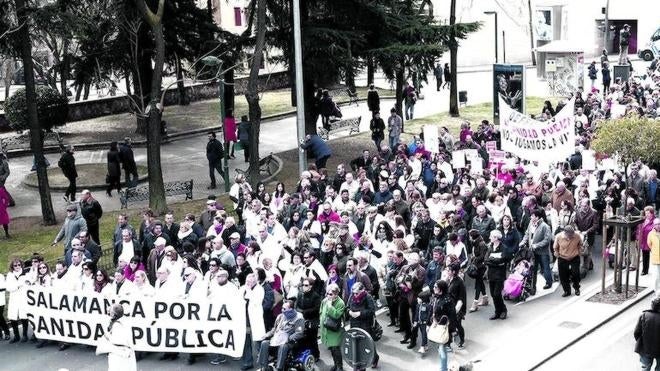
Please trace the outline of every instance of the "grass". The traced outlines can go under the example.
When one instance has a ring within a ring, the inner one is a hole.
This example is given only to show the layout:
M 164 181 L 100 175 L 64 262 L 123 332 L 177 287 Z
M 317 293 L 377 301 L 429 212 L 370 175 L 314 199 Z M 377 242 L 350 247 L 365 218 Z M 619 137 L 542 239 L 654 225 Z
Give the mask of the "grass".
M 3 242 L 0 251 L 0 267 L 6 267 L 10 258 L 14 257 L 27 258 L 34 252 L 42 253 L 49 261 L 56 259 L 62 255 L 62 244 L 50 248 L 50 245 L 59 230 L 64 217 L 62 213 L 58 217 L 59 224 L 55 226 L 41 226 L 39 217 L 16 218 L 12 223 L 11 227 L 13 239 Z M 412 137 L 412 133 L 418 133 L 423 125 L 438 124 L 448 126 L 453 133 L 458 133 L 459 124 L 465 120 L 476 122 L 492 117 L 492 106 L 488 104 L 479 104 L 460 108 L 461 118 L 451 118 L 448 114 L 444 113 L 408 121 L 403 139 L 408 140 Z M 329 160 L 327 166 L 332 175 L 338 163 L 347 163 L 359 155 L 362 149 L 375 149 L 369 132 L 364 132 L 356 135 L 334 139 L 329 142 L 334 154 Z M 284 162 L 282 170 L 269 186 L 269 190 L 274 187 L 275 182 L 283 182 L 287 191 L 294 190 L 298 179 L 298 149 L 294 149 L 277 154 Z M 182 219 L 185 213 L 192 213 L 198 216 L 205 208 L 205 199 L 185 202 L 173 202 L 169 204 L 171 209 L 178 220 Z M 101 243 L 104 248 L 109 247 L 119 211 L 104 213 L 100 226 Z M 141 220 L 140 213 L 144 208 L 134 208 L 126 211 L 130 222 L 136 229 L 139 225 Z M 545 98 L 531 97 L 527 100 L 528 112 L 539 112 Z M 226 194 L 217 198 L 221 204 L 229 206 L 231 202 Z

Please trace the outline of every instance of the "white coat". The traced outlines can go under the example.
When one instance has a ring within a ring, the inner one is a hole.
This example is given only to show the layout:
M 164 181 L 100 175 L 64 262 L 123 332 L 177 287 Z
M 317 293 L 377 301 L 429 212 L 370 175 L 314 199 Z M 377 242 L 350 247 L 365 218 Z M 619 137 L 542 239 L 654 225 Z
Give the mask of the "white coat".
M 254 341 L 258 341 L 262 339 L 266 333 L 263 317 L 263 312 L 262 303 L 264 299 L 264 291 L 261 285 L 257 284 L 254 288 L 250 289 L 245 285 L 240 288 L 240 297 L 244 298 L 247 302 L 247 311 L 249 324 L 250 324 L 252 340 Z
M 132 338 L 129 326 L 123 324 L 121 319 L 114 323 L 110 332 L 104 335 L 104 340 L 99 343 L 96 352 L 97 355 L 107 353 L 108 355 L 108 371 L 137 371 L 137 365 L 134 351 L 132 348 Z
M 7 319 L 15 321 L 21 319 L 25 319 L 25 311 L 22 307 L 23 303 L 25 300 L 25 294 L 23 288 L 26 284 L 27 277 L 22 275 L 21 272 L 10 272 L 7 274 L 6 285 L 6 289 L 9 293 L 9 299 L 7 311 Z
M 125 278 L 123 283 L 119 289 L 119 292 L 117 292 L 117 285 L 115 281 L 106 285 L 102 291 L 103 294 L 110 297 L 123 298 L 133 295 L 134 290 L 135 292 L 134 282 L 130 281 Z
M 136 285 L 138 284 L 134 284 L 134 295 L 139 298 L 148 297 L 153 297 L 155 294 L 155 290 L 153 286 L 147 281 L 141 286 Z
M 177 298 L 182 291 L 181 286 L 182 282 L 178 276 L 172 276 L 171 273 L 167 280 L 163 283 L 156 281 L 155 286 L 155 294 L 154 296 L 162 298 Z
M 4 275 L 0 273 L 0 307 L 4 307 L 6 304 L 6 283 Z M 4 310 L 2 309 L 0 309 L 0 310 Z
M 191 286 L 187 294 L 185 292 L 188 283 L 184 281 L 179 288 L 180 290 L 179 296 L 184 299 L 195 301 L 196 300 L 205 299 L 208 294 L 208 286 L 202 278 L 196 277 Z

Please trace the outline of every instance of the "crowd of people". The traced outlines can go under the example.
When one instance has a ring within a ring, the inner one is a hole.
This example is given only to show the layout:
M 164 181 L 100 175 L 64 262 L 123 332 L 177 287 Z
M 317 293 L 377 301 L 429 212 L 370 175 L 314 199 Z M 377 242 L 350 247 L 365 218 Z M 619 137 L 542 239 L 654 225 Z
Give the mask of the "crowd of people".
M 660 67 L 657 58 L 645 76 L 634 76 L 627 82 L 616 81 L 605 93 L 595 89 L 575 92 L 576 152 L 567 161 L 547 170 L 514 158 L 510 166 L 490 167 L 485 142 L 499 143 L 498 129 L 485 119 L 475 130 L 465 121 L 457 138 L 444 128 L 440 132 L 439 149 L 426 148 L 422 133 L 406 144 L 397 131 L 388 142 L 383 142 L 384 125 L 377 114 L 371 120 L 380 120 L 376 152 L 366 149 L 350 162 L 338 164 L 333 174 L 325 166 L 310 165 L 290 191 L 280 182 L 271 189 L 261 182 L 253 188 L 240 173 L 235 177 L 229 193 L 232 204 L 223 205 L 210 195 L 202 215 L 165 213 L 159 220 L 147 209 L 134 225 L 125 214 L 119 214 L 112 238 L 114 270 L 109 272 L 97 267 L 102 252 L 99 246 L 98 223 L 103 211 L 89 191 L 83 191 L 81 201 L 67 205 L 67 217 L 53 244 L 64 242 L 64 257 L 52 267 L 38 255 L 33 256 L 28 267 L 18 258 L 11 261 L 6 280 L 0 276 L 0 284 L 9 292 L 8 315 L 13 332 L 12 342 L 27 341 L 29 325 L 17 305 L 22 285 L 55 286 L 113 296 L 162 296 L 185 299 L 208 296 L 237 298 L 246 302 L 248 335 L 241 360 L 242 369 L 265 368 L 274 354 L 276 369 L 283 370 L 291 353 L 308 348 L 314 357 L 320 357 L 317 339 L 330 350 L 333 371 L 342 370 L 341 336 L 346 326 L 364 329 L 377 341 L 383 333 L 375 311 L 387 308 L 388 327 L 393 327 L 406 348 L 423 354 L 429 350 L 428 331 L 434 323 L 447 323 L 452 336 L 438 347 L 440 370 L 447 370 L 448 352 L 466 347 L 465 320 L 473 313 L 493 305 L 490 321 L 505 320 L 509 314 L 502 294 L 508 274 L 523 260 L 530 265 L 532 280 L 529 295 L 537 295 L 537 272 L 543 275 L 542 291 L 552 287 L 554 264 L 565 296 L 580 295 L 580 279 L 593 268 L 592 252 L 603 218 L 622 213 L 644 217 L 636 235 L 642 256 L 642 268 L 632 256 L 624 267 L 647 275 L 653 265 L 656 295 L 660 290 L 660 220 L 655 216 L 660 204 L 656 165 L 637 161 L 626 169 L 582 170 L 581 151 L 588 148 L 600 121 L 610 119 L 612 104 L 626 105 L 625 114 L 656 117 L 660 110 Z M 452 166 L 451 154 L 456 149 L 476 149 L 484 162 L 482 173 Z M 564 106 L 546 103 L 538 119 L 549 120 Z M 2 317 L 0 328 L 8 341 L 10 332 Z M 227 362 L 223 355 L 213 355 L 211 364 Z M 179 355 L 167 352 L 161 359 L 174 359 Z M 379 357 L 376 352 L 371 367 L 378 367 Z M 187 362 L 196 363 L 196 355 L 188 355 Z M 469 299 L 466 284 L 474 286 Z M 602 237 L 615 241 L 613 232 Z M 37 347 L 47 346 L 47 341 L 39 341 Z

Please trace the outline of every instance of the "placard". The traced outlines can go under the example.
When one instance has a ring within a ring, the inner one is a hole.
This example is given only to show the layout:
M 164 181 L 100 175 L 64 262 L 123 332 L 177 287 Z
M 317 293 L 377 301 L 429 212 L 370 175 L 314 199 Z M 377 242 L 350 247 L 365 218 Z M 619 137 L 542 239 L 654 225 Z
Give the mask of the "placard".
M 430 151 L 432 153 L 439 153 L 439 141 L 438 126 L 432 125 L 425 125 L 423 128 L 424 139 L 425 145 L 425 149 Z
M 487 141 L 486 143 L 485 141 L 485 146 L 488 153 L 490 153 L 493 151 L 497 150 L 497 145 L 496 141 Z
M 465 168 L 466 166 L 465 156 L 464 152 L 461 150 L 459 151 L 453 151 L 452 154 L 452 166 L 454 169 Z
M 596 163 L 595 152 L 592 150 L 584 150 L 580 153 L 582 154 L 582 169 L 592 171 L 596 169 Z

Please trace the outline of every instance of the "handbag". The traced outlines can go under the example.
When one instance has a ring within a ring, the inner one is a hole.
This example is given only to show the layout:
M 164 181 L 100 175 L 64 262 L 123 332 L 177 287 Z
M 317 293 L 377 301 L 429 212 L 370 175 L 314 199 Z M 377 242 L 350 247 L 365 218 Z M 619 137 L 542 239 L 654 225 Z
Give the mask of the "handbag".
M 374 316 L 374 321 L 373 321 L 371 334 L 373 341 L 377 341 L 381 339 L 383 334 L 383 329 Z
M 449 340 L 449 329 L 448 324 L 449 322 L 447 317 L 443 316 L 440 321 L 445 323 L 443 324 L 434 321 L 430 328 L 428 329 L 427 336 L 430 341 L 440 344 L 446 344 Z
M 327 316 L 324 321 L 323 326 L 328 330 L 333 332 L 337 332 L 340 331 L 341 327 L 341 319 L 336 319 L 329 316 Z
M 108 174 L 106 174 L 105 180 L 106 184 L 110 184 L 111 178 L 110 180 L 110 175 Z
M 476 279 L 479 275 L 479 270 L 477 267 L 474 263 L 470 263 L 467 268 L 466 271 L 467 276 L 471 278 Z

